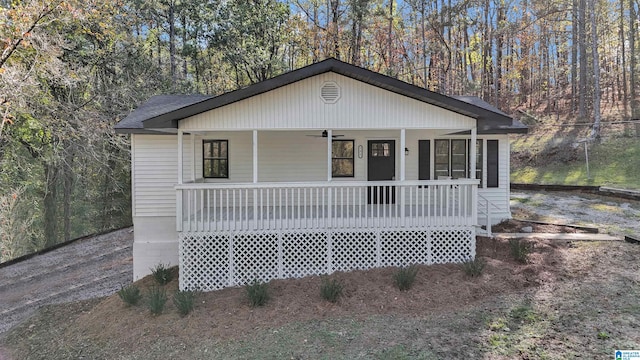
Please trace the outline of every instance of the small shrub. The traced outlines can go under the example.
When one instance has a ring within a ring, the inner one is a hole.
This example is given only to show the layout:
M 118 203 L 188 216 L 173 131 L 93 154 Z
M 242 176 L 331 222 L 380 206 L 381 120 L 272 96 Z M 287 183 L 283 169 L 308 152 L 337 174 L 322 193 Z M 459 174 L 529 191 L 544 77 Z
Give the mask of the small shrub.
M 246 285 L 246 290 L 247 294 L 251 307 L 255 307 L 264 306 L 269 299 L 268 290 L 268 284 L 259 281 L 256 279 L 250 284 Z
M 528 262 L 529 255 L 533 249 L 533 244 L 519 239 L 511 239 L 509 242 L 511 253 L 515 260 L 519 262 L 524 264 Z
M 322 298 L 330 302 L 335 303 L 339 298 L 342 294 L 343 290 L 343 284 L 335 279 L 330 279 L 326 277 L 323 277 L 322 280 L 320 291 Z
M 163 310 L 167 299 L 166 291 L 164 288 L 156 286 L 152 286 L 149 291 L 148 306 L 151 312 L 156 315 L 160 314 Z
M 157 283 L 161 285 L 164 285 L 168 283 L 172 280 L 173 276 L 172 272 L 171 271 L 168 266 L 161 263 L 157 265 L 156 266 L 156 267 L 151 269 L 153 278 L 154 278 Z
M 140 290 L 136 285 L 131 284 L 121 288 L 117 293 L 120 298 L 129 306 L 134 306 L 138 303 L 142 296 Z
M 467 276 L 473 277 L 477 277 L 481 275 L 486 264 L 486 262 L 483 258 L 476 257 L 475 259 L 464 262 L 463 265 L 464 270 Z
M 410 290 L 415 281 L 418 269 L 415 265 L 410 265 L 412 266 L 404 267 L 400 268 L 394 275 L 394 281 L 399 290 L 404 291 Z
M 605 331 L 599 331 L 597 335 L 598 339 L 605 340 L 610 338 L 610 335 Z
M 193 310 L 194 306 L 195 292 L 191 291 L 179 291 L 174 294 L 173 301 L 174 304 L 178 310 L 178 311 L 181 316 L 185 316 Z

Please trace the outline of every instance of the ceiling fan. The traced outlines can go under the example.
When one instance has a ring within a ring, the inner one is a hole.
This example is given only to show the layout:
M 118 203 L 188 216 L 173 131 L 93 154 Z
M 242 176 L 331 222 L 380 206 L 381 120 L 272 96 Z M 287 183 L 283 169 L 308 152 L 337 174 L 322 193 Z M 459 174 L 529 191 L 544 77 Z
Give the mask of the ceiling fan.
M 318 137 L 327 138 L 328 136 L 328 132 L 329 131 L 325 130 L 323 131 L 322 131 L 321 135 L 307 135 L 305 136 L 314 137 Z M 332 138 L 342 137 L 345 135 L 339 134 L 332 134 Z

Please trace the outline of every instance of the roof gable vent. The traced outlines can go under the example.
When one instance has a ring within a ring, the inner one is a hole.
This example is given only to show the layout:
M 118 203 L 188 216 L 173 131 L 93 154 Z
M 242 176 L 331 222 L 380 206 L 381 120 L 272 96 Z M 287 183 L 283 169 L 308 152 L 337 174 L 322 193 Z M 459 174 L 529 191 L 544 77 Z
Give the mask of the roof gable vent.
M 341 95 L 341 90 L 337 83 L 332 81 L 328 81 L 330 82 L 326 82 L 322 85 L 321 92 L 321 97 L 324 102 L 330 104 L 336 103 L 339 99 Z

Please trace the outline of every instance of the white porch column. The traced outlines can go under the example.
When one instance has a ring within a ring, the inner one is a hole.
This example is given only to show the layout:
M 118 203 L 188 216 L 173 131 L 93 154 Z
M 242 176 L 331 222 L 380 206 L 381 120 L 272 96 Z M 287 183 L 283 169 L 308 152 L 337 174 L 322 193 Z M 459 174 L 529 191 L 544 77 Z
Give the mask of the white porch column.
M 469 179 L 476 179 L 476 165 L 477 153 L 476 149 L 477 135 L 477 129 L 475 126 L 471 129 L 470 160 L 470 174 Z M 477 210 L 478 204 L 478 185 L 472 187 L 472 191 L 471 208 L 472 208 L 471 215 L 471 219 L 473 223 L 477 224 L 477 220 L 478 214 Z M 472 256 L 475 257 L 475 250 L 473 250 Z
M 178 184 L 183 184 L 183 137 L 184 133 L 182 130 L 178 130 L 178 167 L 177 171 L 178 175 Z
M 178 183 L 179 185 L 183 184 L 183 131 L 179 129 L 177 134 L 178 138 L 178 167 L 177 171 L 178 177 Z M 178 232 L 182 231 L 183 221 L 182 210 L 183 198 L 183 194 L 181 189 L 176 190 L 176 229 Z
M 332 130 L 330 129 L 328 130 L 327 131 L 327 181 L 331 181 L 332 179 Z
M 471 159 L 470 160 L 470 173 L 469 178 L 474 179 L 475 179 L 476 175 L 476 171 L 477 163 L 476 165 L 477 153 L 476 149 L 477 135 L 477 130 L 474 126 L 471 130 L 471 134 L 470 155 Z
M 258 134 L 257 130 L 253 130 L 253 138 L 252 142 L 253 150 L 253 183 L 257 183 L 258 181 Z
M 403 182 L 406 180 L 406 156 L 405 152 L 406 146 L 406 129 L 402 128 L 400 131 L 400 181 Z M 405 225 L 405 188 L 402 186 L 400 189 L 400 210 L 401 226 L 404 227 Z
M 191 145 L 192 149 L 191 154 L 191 182 L 195 182 L 196 178 L 195 161 L 196 158 L 195 133 L 191 133 L 190 136 Z
M 406 128 L 405 130 L 404 128 L 400 130 L 400 181 L 405 181 L 406 179 L 405 173 L 406 171 L 406 157 L 405 153 L 406 145 Z
M 252 154 L 253 162 L 253 182 L 254 184 L 258 182 L 258 133 L 255 128 L 252 132 L 252 145 L 253 151 L 252 149 L 253 156 Z M 258 227 L 258 221 L 257 217 L 258 213 L 258 190 L 254 186 L 253 193 L 253 228 L 255 231 Z

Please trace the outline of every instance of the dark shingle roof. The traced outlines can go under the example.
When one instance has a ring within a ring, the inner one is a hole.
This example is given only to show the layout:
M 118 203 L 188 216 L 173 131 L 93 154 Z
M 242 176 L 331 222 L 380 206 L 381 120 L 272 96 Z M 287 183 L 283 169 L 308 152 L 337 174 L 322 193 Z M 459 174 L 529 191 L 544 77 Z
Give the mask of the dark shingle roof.
M 144 129 L 143 121 L 193 105 L 205 100 L 213 98 L 213 96 L 201 95 L 157 95 L 152 97 L 132 112 L 114 127 L 119 132 L 134 132 L 138 133 Z
M 513 120 L 510 116 L 486 103 L 482 106 L 476 103 L 439 94 L 375 72 L 331 58 L 320 62 L 304 67 L 249 86 L 241 89 L 217 96 L 203 96 L 199 97 L 175 95 L 165 97 L 154 97 L 133 112 L 119 123 L 116 127 L 117 132 L 143 132 L 155 129 L 176 129 L 179 120 L 207 111 L 237 102 L 323 73 L 332 72 L 405 96 L 478 119 L 478 128 L 487 130 L 500 127 L 504 128 L 512 126 Z

